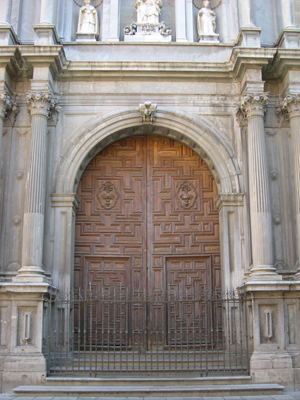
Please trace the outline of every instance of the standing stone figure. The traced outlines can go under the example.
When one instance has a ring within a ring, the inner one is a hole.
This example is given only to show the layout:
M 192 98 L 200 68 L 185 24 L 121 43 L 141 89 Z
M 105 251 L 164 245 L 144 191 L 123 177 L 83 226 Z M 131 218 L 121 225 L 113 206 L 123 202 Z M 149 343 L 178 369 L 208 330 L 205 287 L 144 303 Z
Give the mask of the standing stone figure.
M 90 6 L 90 0 L 84 0 L 85 5 L 80 9 L 79 14 L 78 29 L 78 33 L 89 34 L 98 34 L 98 16 L 95 7 L 94 8 L 91 4 Z
M 162 4 L 161 0 L 138 0 L 135 5 L 135 6 L 137 10 L 137 23 L 143 23 L 158 24 L 159 22 L 160 9 L 162 8 Z
M 214 11 L 209 8 L 210 4 L 210 1 L 205 0 L 204 2 L 203 0 L 203 6 L 200 10 L 198 14 L 198 25 L 197 23 L 199 37 L 209 35 L 213 35 L 215 34 L 216 22 L 216 15 Z

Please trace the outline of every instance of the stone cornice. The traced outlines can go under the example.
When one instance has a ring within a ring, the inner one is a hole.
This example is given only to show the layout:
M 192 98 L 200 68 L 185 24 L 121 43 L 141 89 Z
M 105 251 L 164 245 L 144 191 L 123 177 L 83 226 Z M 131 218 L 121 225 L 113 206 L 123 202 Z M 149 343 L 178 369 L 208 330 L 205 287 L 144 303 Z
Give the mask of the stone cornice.
M 61 80 L 76 79 L 93 79 L 97 78 L 104 79 L 119 76 L 121 72 L 124 77 L 162 77 L 168 79 L 180 78 L 189 79 L 193 77 L 227 81 L 240 80 L 247 68 L 254 68 L 263 69 L 264 79 L 278 79 L 282 80 L 289 69 L 300 66 L 300 49 L 251 48 L 228 45 L 213 46 L 217 51 L 228 52 L 227 62 L 225 57 L 224 62 L 214 62 L 206 61 L 188 62 L 176 61 L 176 55 L 182 46 L 187 60 L 192 59 L 192 55 L 208 46 L 201 46 L 197 43 L 179 44 L 175 43 L 169 44 L 168 50 L 174 53 L 171 61 L 149 61 L 113 60 L 103 61 L 97 57 L 83 57 L 86 61 L 74 60 L 66 58 L 65 48 L 76 48 L 76 43 L 71 44 L 47 46 L 28 45 L 0 46 L 0 65 L 9 65 L 10 76 L 19 78 L 31 79 L 32 67 L 49 65 L 54 78 Z M 98 42 L 95 46 L 95 52 L 101 49 L 110 52 L 110 48 L 107 43 Z M 113 44 L 123 50 L 130 49 L 131 45 L 121 42 Z M 149 47 L 145 46 L 147 51 Z
M 277 51 L 272 62 L 264 72 L 264 79 L 278 79 L 282 82 L 285 76 L 288 71 L 295 68 L 300 69 L 300 49 L 285 49 L 281 48 L 276 50 Z
M 51 91 L 37 92 L 28 91 L 27 94 L 27 102 L 28 110 L 31 116 L 37 115 L 41 115 L 47 118 L 51 118 L 54 112 L 60 112 L 60 108 L 57 100 L 53 98 Z
M 0 46 L 0 65 L 7 66 L 8 67 L 8 71 L 12 79 L 18 79 L 18 81 L 32 79 L 33 66 L 42 67 L 49 67 L 53 77 L 57 76 L 67 63 L 63 47 L 58 45 L 56 46 Z

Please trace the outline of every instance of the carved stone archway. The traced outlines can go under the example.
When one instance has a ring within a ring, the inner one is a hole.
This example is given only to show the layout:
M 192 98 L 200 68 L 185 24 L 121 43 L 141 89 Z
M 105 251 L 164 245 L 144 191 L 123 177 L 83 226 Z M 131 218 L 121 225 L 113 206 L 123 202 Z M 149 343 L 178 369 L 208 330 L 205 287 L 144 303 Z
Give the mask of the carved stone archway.
M 78 201 L 76 193 L 78 183 L 85 168 L 95 155 L 112 143 L 129 136 L 143 134 L 153 134 L 172 138 L 186 145 L 195 151 L 207 164 L 214 176 L 219 194 L 217 202 L 220 212 L 222 279 L 224 288 L 234 287 L 241 282 L 242 278 L 241 254 L 242 250 L 241 233 L 237 231 L 233 238 L 235 251 L 234 256 L 230 252 L 231 244 L 227 234 L 230 229 L 227 224 L 233 224 L 238 231 L 242 228 L 242 212 L 243 198 L 240 187 L 238 166 L 234 156 L 234 152 L 226 136 L 221 132 L 209 121 L 203 117 L 195 117 L 168 109 L 158 109 L 155 120 L 153 125 L 142 125 L 140 113 L 138 109 L 127 108 L 101 116 L 97 115 L 74 132 L 60 155 L 60 162 L 57 167 L 56 174 L 57 179 L 54 184 L 55 190 L 52 196 L 52 206 L 54 210 L 54 230 L 55 234 L 53 254 L 53 283 L 62 290 L 69 291 L 73 284 L 75 211 Z M 235 274 L 231 273 L 235 268 Z

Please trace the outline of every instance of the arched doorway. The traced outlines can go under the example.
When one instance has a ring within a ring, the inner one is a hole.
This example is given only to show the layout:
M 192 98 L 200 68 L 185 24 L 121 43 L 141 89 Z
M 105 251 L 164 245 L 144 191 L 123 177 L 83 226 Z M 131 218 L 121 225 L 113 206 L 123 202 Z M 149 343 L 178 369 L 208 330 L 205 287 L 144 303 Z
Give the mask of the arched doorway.
M 165 292 L 168 285 L 173 290 L 184 292 L 192 289 L 196 292 L 204 288 L 208 290 L 220 289 L 220 258 L 219 217 L 215 202 L 217 191 L 213 176 L 204 161 L 188 147 L 171 139 L 152 135 L 130 137 L 116 142 L 105 149 L 92 160 L 84 172 L 78 188 L 80 203 L 76 218 L 75 259 L 75 288 L 88 288 L 90 283 L 100 291 L 117 288 L 121 283 L 131 291 L 146 289 L 148 292 L 159 291 Z
M 217 191 L 213 176 L 206 164 L 195 152 L 186 146 L 172 139 L 153 135 L 128 137 L 112 144 L 103 150 L 89 163 L 82 176 L 78 189 L 80 203 L 76 218 L 75 251 L 75 269 L 74 280 L 76 289 L 89 289 L 101 295 L 116 299 L 126 293 L 136 298 L 151 298 L 157 301 L 167 298 L 193 298 L 209 291 L 219 291 L 221 287 L 220 263 L 219 217 L 215 202 Z M 145 332 L 145 326 L 157 334 L 156 345 L 160 345 L 167 341 L 176 343 L 176 317 L 180 316 L 181 324 L 187 332 L 191 323 L 194 330 L 200 329 L 201 320 L 207 318 L 207 310 L 199 308 L 197 312 L 191 306 L 178 311 L 173 322 L 169 317 L 164 305 L 157 306 L 152 310 L 142 303 L 129 312 L 129 327 L 131 332 Z M 105 324 L 115 324 L 114 328 L 125 333 L 128 321 L 120 317 L 122 310 L 106 310 L 110 317 L 102 317 L 99 309 L 99 327 L 108 318 L 113 321 Z M 134 333 L 127 338 L 133 345 L 136 340 Z M 149 347 L 149 340 L 143 336 L 143 343 Z M 118 337 L 121 342 L 128 340 L 122 335 Z M 189 321 L 183 319 L 183 314 L 189 314 Z M 169 338 L 162 333 L 169 331 Z M 161 333 L 157 335 L 158 323 Z

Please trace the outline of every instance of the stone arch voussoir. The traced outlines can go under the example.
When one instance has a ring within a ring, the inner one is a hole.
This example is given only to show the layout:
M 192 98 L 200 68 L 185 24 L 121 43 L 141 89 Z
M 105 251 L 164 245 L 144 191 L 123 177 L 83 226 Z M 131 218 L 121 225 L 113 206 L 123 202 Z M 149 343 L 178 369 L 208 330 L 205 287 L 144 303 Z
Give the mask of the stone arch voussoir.
M 164 128 L 161 134 L 175 139 L 187 145 L 200 155 L 208 165 L 214 175 L 220 193 L 240 193 L 239 174 L 238 166 L 234 156 L 234 152 L 228 138 L 209 121 L 203 117 L 195 116 L 165 108 L 158 108 L 153 126 L 154 133 L 159 133 L 159 127 Z M 121 138 L 119 132 L 128 128 L 140 127 L 142 123 L 139 109 L 125 108 L 120 110 L 103 115 L 97 115 L 75 131 L 62 151 L 55 176 L 54 189 L 55 193 L 64 194 L 74 193 L 79 179 L 88 162 L 102 149 Z

